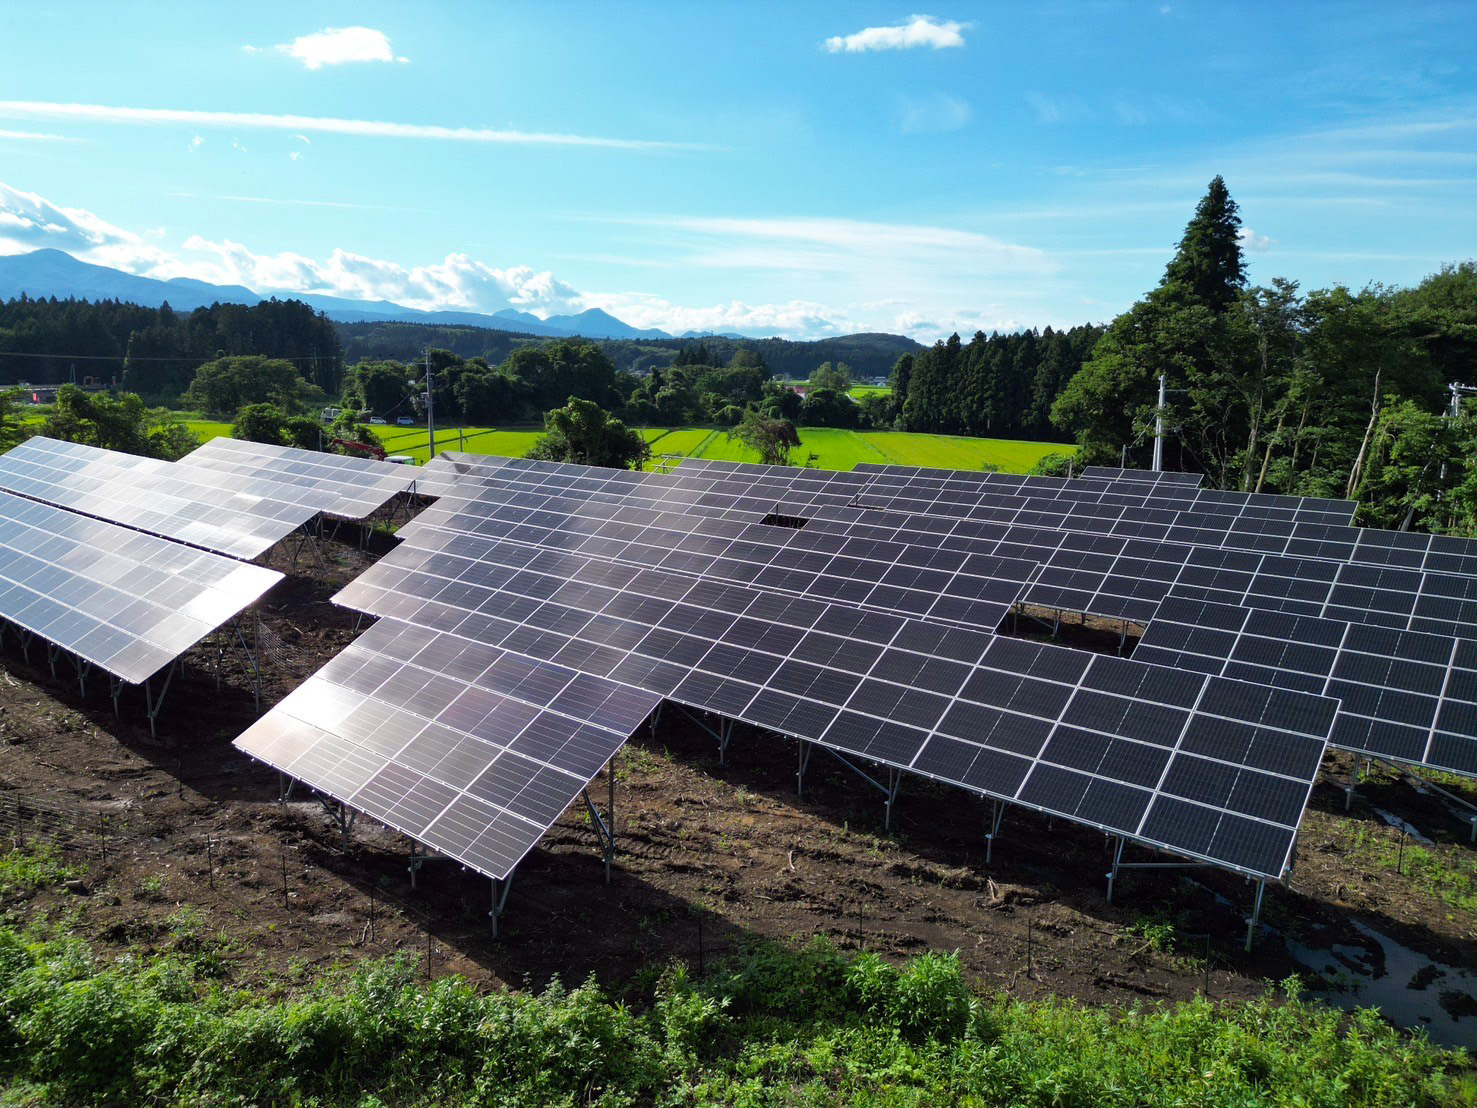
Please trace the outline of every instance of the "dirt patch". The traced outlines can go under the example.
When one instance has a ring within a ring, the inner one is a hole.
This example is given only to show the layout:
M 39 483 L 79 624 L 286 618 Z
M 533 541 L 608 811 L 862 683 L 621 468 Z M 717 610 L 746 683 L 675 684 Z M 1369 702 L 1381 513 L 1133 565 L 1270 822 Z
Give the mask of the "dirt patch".
M 212 949 L 224 973 L 250 981 L 399 952 L 488 985 L 523 985 L 596 976 L 618 993 L 638 994 L 651 983 L 650 967 L 678 957 L 696 965 L 748 939 L 803 941 L 816 934 L 900 958 L 926 950 L 957 950 L 978 985 L 1032 998 L 1053 994 L 1109 1003 L 1186 998 L 1207 987 L 1215 997 L 1247 997 L 1299 969 L 1278 942 L 1264 938 L 1249 955 L 1241 950 L 1253 886 L 1213 869 L 1142 871 L 1121 877 L 1111 907 L 1103 896 L 1111 851 L 1105 836 L 1020 810 L 1008 810 L 990 862 L 985 861 L 988 806 L 960 792 L 908 779 L 888 831 L 880 792 L 817 750 L 802 799 L 795 794 L 795 744 L 740 727 L 723 770 L 710 736 L 670 705 L 654 733 L 639 735 L 618 759 L 617 822 L 620 849 L 610 885 L 583 812 L 572 808 L 518 870 L 498 941 L 487 928 L 489 883 L 446 859 L 427 860 L 410 890 L 406 839 L 364 821 L 344 852 L 338 831 L 313 799 L 278 803 L 278 777 L 229 745 L 258 714 L 242 676 L 193 664 L 173 689 L 154 743 L 130 692 L 116 720 L 104 688 L 85 699 L 9 649 L 0 660 L 0 823 L 8 835 L 56 836 L 87 868 L 78 888 L 49 890 L 10 906 L 35 921 L 53 920 L 107 949 Z M 1336 756 L 1309 812 L 1291 888 L 1269 889 L 1265 918 L 1287 932 L 1347 928 L 1351 914 L 1452 965 L 1477 961 L 1477 922 L 1346 844 L 1351 821 L 1375 820 L 1372 803 L 1453 844 L 1466 832 L 1447 812 L 1402 784 L 1371 783 L 1345 815 L 1342 784 L 1352 763 Z M 269 669 L 264 709 L 354 638 L 355 616 L 328 603 L 335 585 L 296 577 L 273 592 L 263 614 Z M 27 801 L 47 807 L 53 827 L 6 823 L 6 813 Z

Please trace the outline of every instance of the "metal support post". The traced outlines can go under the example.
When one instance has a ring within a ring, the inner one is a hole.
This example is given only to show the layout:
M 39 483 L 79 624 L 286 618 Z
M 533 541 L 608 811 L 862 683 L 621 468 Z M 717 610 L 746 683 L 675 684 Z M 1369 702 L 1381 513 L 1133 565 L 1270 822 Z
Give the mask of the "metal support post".
M 1164 428 L 1164 419 L 1167 397 L 1167 374 L 1160 374 L 1158 400 L 1155 415 L 1154 441 L 1152 469 L 1155 473 L 1163 470 Z
M 663 707 L 666 701 L 661 701 L 657 706 L 651 715 L 649 723 L 650 729 L 650 737 L 655 738 L 661 718 Z
M 601 845 L 607 885 L 611 882 L 611 868 L 616 849 L 614 814 L 615 792 L 615 761 L 613 757 L 607 767 L 608 781 L 608 807 L 603 815 L 591 799 L 587 790 L 582 792 L 592 827 Z
M 320 804 L 341 832 L 342 850 L 344 854 L 348 854 L 351 835 L 358 813 L 341 802 L 327 798 L 321 794 L 315 794 Z
M 985 835 L 986 845 L 986 863 L 990 864 L 992 860 L 993 843 L 999 832 L 1005 809 L 1005 804 L 997 798 L 991 798 L 992 812 L 990 824 L 990 831 Z
M 1252 913 L 1248 921 L 1248 929 L 1244 949 L 1248 954 L 1252 949 L 1255 930 L 1259 923 L 1266 885 L 1265 878 L 1257 881 L 1257 888 Z
M 53 681 L 57 680 L 57 661 L 60 653 L 60 649 L 57 645 L 48 642 L 47 647 L 48 662 L 51 675 Z
M 890 830 L 891 820 L 894 806 L 896 802 L 902 781 L 902 774 L 900 770 L 889 767 L 888 772 L 888 788 L 886 792 L 884 823 L 884 828 Z
M 278 774 L 279 782 L 279 804 L 285 810 L 297 781 L 280 770 Z
M 729 719 L 721 719 L 719 725 L 719 768 L 726 768 L 726 759 L 728 748 L 734 731 L 734 721 Z
M 91 670 L 91 663 L 74 654 L 73 659 L 75 665 L 79 687 L 79 696 L 85 700 L 87 678 Z
M 1124 840 L 1121 837 L 1117 838 L 1112 865 L 1107 877 L 1107 891 L 1106 900 L 1108 904 L 1112 905 L 1115 885 L 1122 862 L 1122 855 L 1124 847 Z
M 412 839 L 410 843 L 408 866 L 412 890 L 416 890 L 419 870 L 426 860 L 426 854 L 420 850 L 416 841 Z
M 148 718 L 151 738 L 157 738 L 156 720 L 169 690 L 178 665 L 177 659 L 166 668 L 164 679 L 156 696 L 153 690 L 152 677 L 146 679 L 144 683 Z
M 511 872 L 506 879 L 491 879 L 491 894 L 489 915 L 492 925 L 492 938 L 499 938 L 500 918 L 505 911 L 507 899 L 511 889 L 512 877 Z
M 810 758 L 813 751 L 813 744 L 804 739 L 799 739 L 798 767 L 796 779 L 797 796 L 803 797 L 804 776 L 809 764 Z

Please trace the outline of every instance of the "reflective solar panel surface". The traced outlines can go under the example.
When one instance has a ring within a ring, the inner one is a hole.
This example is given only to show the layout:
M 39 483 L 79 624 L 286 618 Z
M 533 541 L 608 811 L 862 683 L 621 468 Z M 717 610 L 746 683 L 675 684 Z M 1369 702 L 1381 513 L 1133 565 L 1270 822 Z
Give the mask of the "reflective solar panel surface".
M 0 491 L 0 616 L 126 681 L 141 683 L 263 595 L 283 574 L 271 571 Z
M 1171 595 L 1133 654 L 1139 660 L 1339 698 L 1340 709 L 1329 739 L 1333 745 L 1375 757 L 1477 776 L 1477 644 L 1470 640 L 1349 623 L 1340 620 L 1259 610 Z
M 335 598 L 347 606 L 570 667 L 683 703 L 1258 875 L 1281 876 L 1333 716 L 1335 702 L 1303 693 L 1284 692 L 806 598 L 470 534 L 426 526 Z
M 1082 476 L 1089 478 L 1146 483 L 1160 483 L 1198 487 L 1203 482 L 1203 475 L 1194 473 L 1163 471 L 1150 471 L 1098 466 L 1087 466 L 1082 471 Z
M 0 488 L 91 516 L 245 560 L 260 556 L 315 515 L 316 511 L 276 498 L 277 488 L 215 472 L 193 470 L 168 462 L 36 436 L 0 456 Z
M 504 879 L 660 702 L 660 696 L 492 646 L 392 620 L 382 620 L 310 678 L 235 741 L 247 753 L 490 877 Z
M 181 459 L 178 465 L 225 472 L 272 483 L 293 503 L 346 519 L 363 519 L 373 514 L 393 497 L 412 488 L 420 472 L 414 467 L 342 455 L 216 437 Z

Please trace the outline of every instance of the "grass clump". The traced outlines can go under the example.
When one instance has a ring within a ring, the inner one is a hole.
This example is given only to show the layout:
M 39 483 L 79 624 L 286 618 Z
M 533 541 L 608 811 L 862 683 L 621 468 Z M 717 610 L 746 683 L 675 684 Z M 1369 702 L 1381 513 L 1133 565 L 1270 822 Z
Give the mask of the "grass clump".
M 1066 1001 L 985 1000 L 969 990 L 955 956 L 927 954 L 898 967 L 871 953 L 848 957 L 822 942 L 798 952 L 763 943 L 741 951 L 698 980 L 681 965 L 668 966 L 639 1010 L 616 1001 L 591 981 L 573 990 L 557 983 L 542 992 L 481 992 L 457 976 L 424 983 L 407 960 L 382 961 L 335 973 L 284 998 L 227 987 L 179 953 L 104 961 L 80 943 L 0 928 L 0 1060 L 12 1097 L 73 1104 L 195 1103 L 601 1105 L 721 1103 L 1061 1105 L 1446 1105 L 1476 1103 L 1466 1055 L 1400 1036 L 1367 1011 L 1350 1018 L 1290 993 L 1239 1004 L 1205 1001 L 1127 1009 L 1090 1008 Z

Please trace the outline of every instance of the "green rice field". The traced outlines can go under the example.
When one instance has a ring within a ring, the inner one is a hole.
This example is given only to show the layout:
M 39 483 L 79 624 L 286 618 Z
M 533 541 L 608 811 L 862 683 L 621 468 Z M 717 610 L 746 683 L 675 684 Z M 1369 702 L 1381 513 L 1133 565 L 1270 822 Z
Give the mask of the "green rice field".
M 880 431 L 856 431 L 827 428 L 801 428 L 802 446 L 794 452 L 793 460 L 803 464 L 814 453 L 816 468 L 846 471 L 863 462 L 977 470 L 989 464 L 1007 472 L 1027 472 L 1045 453 L 1074 451 L 1075 447 L 1059 444 Z M 757 455 L 722 431 L 705 428 L 648 428 L 641 431 L 650 444 L 654 459 L 700 458 L 733 461 L 757 461 Z M 498 456 L 517 457 L 525 454 L 542 432 L 536 429 L 506 429 L 472 427 L 437 431 L 437 450 L 458 450 Z M 428 434 L 426 428 L 375 428 L 388 454 L 407 454 L 423 465 L 429 458 Z M 230 424 L 191 420 L 188 425 L 204 440 L 229 433 Z

